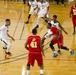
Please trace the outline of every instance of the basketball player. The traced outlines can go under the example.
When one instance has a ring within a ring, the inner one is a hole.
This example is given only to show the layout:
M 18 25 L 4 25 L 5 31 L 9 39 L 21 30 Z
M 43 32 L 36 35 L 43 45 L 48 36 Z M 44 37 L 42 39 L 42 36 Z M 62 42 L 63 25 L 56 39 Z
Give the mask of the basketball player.
M 68 34 L 65 30 L 57 20 L 57 15 L 53 15 L 53 19 L 52 19 L 47 22 L 52 24 L 53 27 L 54 25 L 57 29 L 59 26 L 59 28 L 62 32 L 63 30 L 65 34 Z
M 8 31 L 10 30 L 8 30 L 11 23 L 10 19 L 6 19 L 5 23 L 6 22 L 6 24 L 4 24 L 4 25 L 0 27 L 0 43 L 1 41 L 4 45 L 3 49 L 5 49 L 5 53 L 8 55 L 12 55 L 11 54 L 9 51 L 9 50 L 11 46 L 11 43 L 7 41 L 7 35 L 9 37 L 14 41 L 15 41 L 13 37 L 8 34 Z
M 44 52 L 42 48 L 42 45 L 40 36 L 35 35 L 37 34 L 37 28 L 39 27 L 37 27 L 33 29 L 32 32 L 33 35 L 29 36 L 26 43 L 25 44 L 25 48 L 29 51 L 28 55 L 28 59 L 27 68 L 26 75 L 29 75 L 30 73 L 30 65 L 34 66 L 35 59 L 37 61 L 38 65 L 40 68 L 40 75 L 43 75 L 43 64 L 42 53 L 44 56 Z
M 52 36 L 52 41 L 51 39 L 50 47 L 54 53 L 53 56 L 53 57 L 57 57 L 58 55 L 55 50 L 54 45 L 54 44 L 58 44 L 59 48 L 62 49 L 66 50 L 70 52 L 73 57 L 74 55 L 74 50 L 72 50 L 68 48 L 65 46 L 63 46 L 63 36 L 60 30 L 57 28 L 51 25 L 51 23 L 48 23 L 47 28 L 48 29 L 50 30 L 44 35 L 44 36 L 42 40 L 42 43 L 44 43 L 44 40 L 47 39 L 47 38 Z
M 28 24 L 31 16 L 32 15 L 35 13 L 37 14 L 37 11 L 38 5 L 36 0 L 29 0 L 30 12 L 29 13 L 27 22 L 24 23 Z
M 71 7 L 70 16 L 71 17 L 72 16 L 73 28 L 73 35 L 74 35 L 76 31 L 75 27 L 76 29 L 76 2 L 75 0 L 74 6 Z
M 51 25 L 57 28 L 60 27 L 58 28 L 62 31 L 60 32 L 64 31 L 65 34 L 68 34 L 62 26 L 57 20 L 57 15 L 53 15 L 53 19 L 49 20 L 49 23 L 53 24 Z M 59 50 L 58 48 L 58 53 L 61 54 L 60 48 Z
M 48 15 L 49 7 L 49 3 L 45 0 L 40 0 L 40 2 L 38 2 L 38 16 L 37 21 L 37 25 L 39 25 L 40 19 L 41 18 L 43 18 L 46 22 L 46 19 L 44 18 L 49 17 Z

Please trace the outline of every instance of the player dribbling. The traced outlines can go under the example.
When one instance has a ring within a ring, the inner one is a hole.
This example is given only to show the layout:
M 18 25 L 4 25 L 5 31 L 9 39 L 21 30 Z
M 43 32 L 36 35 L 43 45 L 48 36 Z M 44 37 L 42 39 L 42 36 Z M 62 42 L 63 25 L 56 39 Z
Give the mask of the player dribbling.
M 54 44 L 58 44 L 59 48 L 62 49 L 66 50 L 70 52 L 73 57 L 74 55 L 74 50 L 72 50 L 68 48 L 65 46 L 63 46 L 63 36 L 60 30 L 55 27 L 50 24 L 52 23 L 48 23 L 47 28 L 48 29 L 49 29 L 47 33 L 43 36 L 42 43 L 43 44 L 45 39 L 47 39 L 47 38 L 52 36 L 53 37 L 49 45 L 53 52 L 54 52 L 53 57 L 57 57 L 58 55 L 55 50 L 54 45 Z M 56 36 L 56 37 L 55 38 L 55 36 Z

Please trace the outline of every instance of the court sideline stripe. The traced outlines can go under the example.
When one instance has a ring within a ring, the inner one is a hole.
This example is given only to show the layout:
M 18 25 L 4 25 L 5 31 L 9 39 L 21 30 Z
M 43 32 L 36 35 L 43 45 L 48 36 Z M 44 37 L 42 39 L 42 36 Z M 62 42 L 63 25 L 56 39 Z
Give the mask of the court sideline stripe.
M 22 13 L 23 12 L 21 12 L 17 22 L 17 24 L 13 33 L 12 37 L 14 37 L 19 24 L 20 18 L 21 20 Z M 12 44 L 12 39 L 11 42 Z
M 2 62 L 1 61 L 0 65 L 13 62 L 20 60 L 27 58 L 27 55 L 26 57 L 18 58 L 10 61 Z
M 20 36 L 20 40 L 21 40 L 25 27 L 25 22 L 23 25 L 22 31 Z
M 9 60 L 13 59 L 17 57 L 23 56 L 28 54 L 28 52 L 21 54 L 10 58 Z M 1 59 L 3 60 L 0 60 L 0 62 L 5 61 L 5 59 Z M 48 47 L 43 50 L 46 50 L 50 47 Z M 44 47 L 46 45 L 45 43 Z
M 58 60 L 56 61 L 61 60 L 67 62 L 74 62 L 72 61 L 76 62 L 76 60 L 70 60 L 61 58 L 63 59 L 56 58 L 56 59 L 51 58 L 53 59 L 50 58 L 48 59 L 42 59 L 45 60 L 55 60 L 53 61 Z M 1 62 L 0 65 L 3 64 L 14 62 L 20 60 L 28 58 L 27 57 L 26 55 L 25 57 L 19 58 L 9 61 L 5 62 Z
M 12 57 L 6 60 L 9 60 L 19 57 L 29 54 L 27 53 L 29 52 L 22 54 L 15 56 Z M 3 60 L 0 60 L 0 62 L 5 61 L 5 59 L 1 59 Z

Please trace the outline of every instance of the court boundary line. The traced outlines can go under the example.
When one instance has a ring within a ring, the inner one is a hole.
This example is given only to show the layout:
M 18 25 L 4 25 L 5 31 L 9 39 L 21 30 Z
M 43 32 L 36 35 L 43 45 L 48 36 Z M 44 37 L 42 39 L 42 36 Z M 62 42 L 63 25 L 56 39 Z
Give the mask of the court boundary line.
M 19 24 L 20 18 L 21 20 L 22 13 L 23 12 L 21 12 L 17 21 L 17 24 L 14 30 L 12 37 L 14 37 Z M 11 42 L 12 44 L 12 40 L 10 40 Z
M 23 56 L 28 54 L 28 52 L 22 54 L 15 56 L 14 56 L 10 58 L 9 59 L 9 60 L 13 59 L 17 57 Z M 1 59 L 3 60 L 0 60 L 0 62 L 3 61 L 5 61 L 5 59 Z M 49 48 L 50 47 L 43 49 L 45 50 Z M 48 44 L 46 43 L 44 46 L 46 46 Z
M 4 59 L 0 60 L 0 62 L 7 60 L 9 60 L 13 59 L 17 57 L 23 56 L 28 54 L 29 53 L 25 53 L 23 54 L 19 54 L 21 55 L 14 56 L 8 59 Z
M 45 58 L 47 59 L 44 58 L 43 60 L 53 60 L 53 61 L 57 60 L 61 60 L 63 63 L 63 61 L 66 62 L 74 62 L 72 61 L 76 62 L 76 60 L 71 60 L 73 59 L 69 60 L 71 59 L 60 58 L 62 59 L 58 58 Z M 0 65 L 3 64 L 14 62 L 20 60 L 25 59 L 29 56 L 23 56 L 25 57 L 17 58 L 12 60 L 8 60 L 0 63 Z
M 28 56 L 20 58 L 15 59 L 8 61 L 10 60 L 3 62 L 1 62 L 0 65 L 13 62 L 24 59 L 28 58 L 26 57 Z
M 20 41 L 21 39 L 22 38 L 25 27 L 26 24 L 24 22 L 23 26 L 20 36 Z
M 44 69 L 44 75 L 46 71 L 47 75 L 51 75 L 50 71 L 46 69 Z M 30 70 L 30 74 L 35 72 L 39 73 L 39 70 Z M 26 71 L 26 70 L 25 69 L 25 71 Z
M 66 61 L 72 61 L 70 62 L 75 61 L 76 63 L 76 60 L 72 59 L 62 58 L 47 58 L 43 60 L 55 60 Z

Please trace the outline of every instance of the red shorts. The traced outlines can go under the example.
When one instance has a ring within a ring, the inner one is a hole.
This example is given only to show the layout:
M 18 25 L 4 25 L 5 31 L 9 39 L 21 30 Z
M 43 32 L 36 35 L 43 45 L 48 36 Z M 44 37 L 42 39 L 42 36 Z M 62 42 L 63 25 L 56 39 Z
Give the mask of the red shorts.
M 38 52 L 30 52 L 28 55 L 28 64 L 32 65 L 33 67 L 34 65 L 35 59 L 37 62 L 39 67 L 42 63 L 43 64 L 42 54 Z
M 57 42 L 60 47 L 63 46 L 63 35 L 61 34 L 59 38 L 60 39 L 55 40 L 53 39 L 52 41 L 55 45 Z
M 76 26 L 76 17 L 72 17 L 72 21 L 74 26 Z

